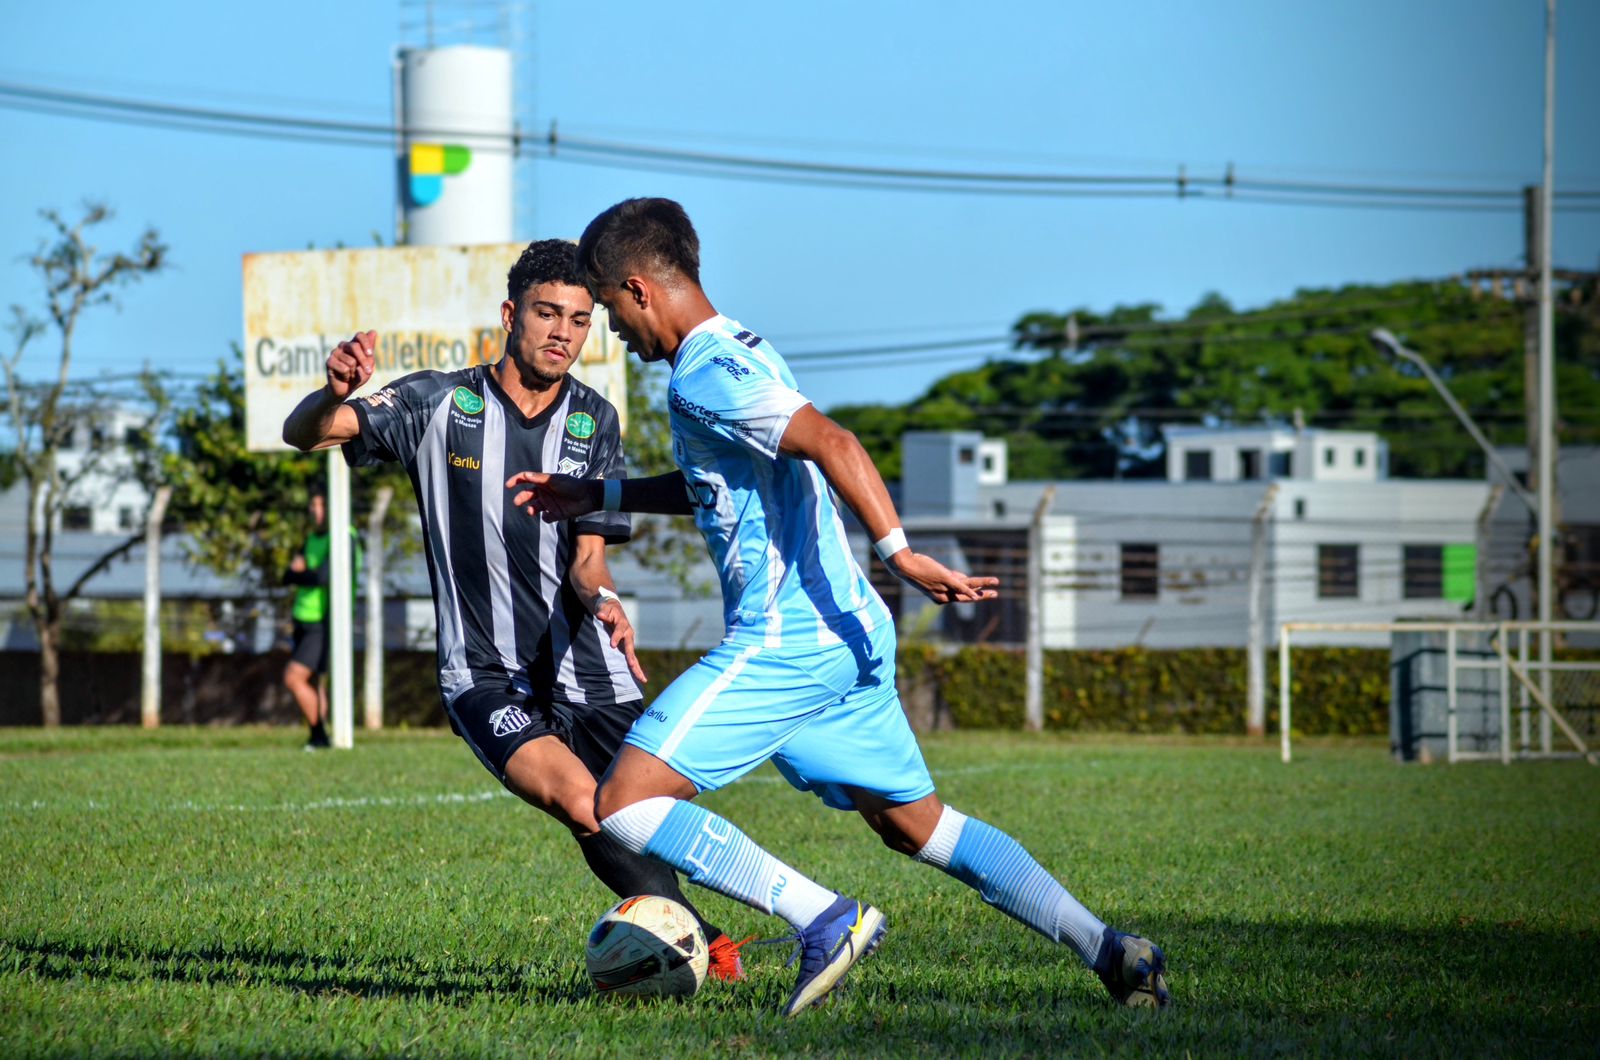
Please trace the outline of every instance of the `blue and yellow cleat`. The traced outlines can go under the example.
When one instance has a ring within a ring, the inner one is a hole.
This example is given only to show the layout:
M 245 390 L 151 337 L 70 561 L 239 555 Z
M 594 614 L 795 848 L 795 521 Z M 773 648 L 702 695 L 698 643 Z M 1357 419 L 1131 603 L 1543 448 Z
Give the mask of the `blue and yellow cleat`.
M 872 906 L 841 896 L 825 911 L 798 933 L 796 940 L 799 945 L 800 975 L 795 988 L 783 1010 L 786 1016 L 793 1016 L 825 998 L 853 964 L 874 951 L 887 931 L 886 917 Z
M 1121 1004 L 1131 1007 L 1166 1007 L 1171 1003 L 1165 977 L 1165 957 L 1161 948 L 1145 938 L 1120 932 L 1106 926 L 1093 969 L 1111 994 Z

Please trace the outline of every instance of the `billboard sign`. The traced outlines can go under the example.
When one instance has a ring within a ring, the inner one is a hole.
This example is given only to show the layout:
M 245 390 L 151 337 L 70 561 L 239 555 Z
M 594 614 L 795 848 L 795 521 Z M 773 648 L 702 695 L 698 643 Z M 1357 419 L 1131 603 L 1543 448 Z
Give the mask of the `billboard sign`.
M 359 393 L 364 395 L 409 374 L 422 370 L 453 371 L 500 359 L 505 337 L 499 314 L 508 271 L 523 250 L 522 243 L 249 254 L 243 259 L 244 338 L 247 444 L 252 451 L 288 451 L 281 439 L 282 421 L 305 396 L 325 384 L 325 360 L 336 344 L 368 328 L 378 333 L 375 374 Z M 607 326 L 604 308 L 596 305 L 594 321 L 573 374 L 613 402 L 626 428 L 626 351 Z

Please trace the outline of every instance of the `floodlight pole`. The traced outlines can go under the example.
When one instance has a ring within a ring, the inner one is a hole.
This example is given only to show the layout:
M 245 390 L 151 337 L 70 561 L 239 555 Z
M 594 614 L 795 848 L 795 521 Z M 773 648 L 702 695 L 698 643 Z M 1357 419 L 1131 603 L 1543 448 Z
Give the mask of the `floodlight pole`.
M 1392 356 L 1416 366 L 1455 415 L 1460 423 L 1483 451 L 1487 460 L 1501 474 L 1507 485 L 1529 509 L 1530 513 L 1538 514 L 1538 504 L 1535 498 L 1517 479 L 1467 412 L 1454 397 L 1442 380 L 1421 355 L 1406 347 L 1388 330 L 1380 328 L 1368 333 L 1371 340 L 1381 349 Z
M 1556 30 L 1556 0 L 1546 0 L 1544 123 L 1539 272 L 1539 367 L 1537 471 L 1538 561 L 1538 617 L 1543 626 L 1540 633 L 1541 688 L 1548 699 L 1550 691 L 1552 636 L 1548 623 L 1553 619 L 1553 567 L 1556 538 L 1552 507 L 1554 487 L 1554 430 L 1555 404 L 1551 264 L 1553 240 L 1553 185 Z

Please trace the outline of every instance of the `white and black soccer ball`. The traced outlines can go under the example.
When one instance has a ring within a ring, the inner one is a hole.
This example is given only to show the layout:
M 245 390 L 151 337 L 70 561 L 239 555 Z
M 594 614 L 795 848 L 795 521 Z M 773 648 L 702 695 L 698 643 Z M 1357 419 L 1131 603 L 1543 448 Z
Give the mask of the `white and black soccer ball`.
M 705 979 L 709 959 L 707 943 L 697 921 L 682 904 L 660 896 L 646 895 L 627 898 L 604 913 L 590 930 L 586 947 L 586 968 L 597 992 L 607 994 L 675 996 L 693 996 Z

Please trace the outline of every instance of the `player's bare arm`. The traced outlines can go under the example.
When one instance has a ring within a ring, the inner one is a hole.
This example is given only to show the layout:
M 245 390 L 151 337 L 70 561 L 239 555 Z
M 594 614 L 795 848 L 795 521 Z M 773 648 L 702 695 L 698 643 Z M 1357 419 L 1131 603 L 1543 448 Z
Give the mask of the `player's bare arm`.
M 600 535 L 579 533 L 574 535 L 574 555 L 568 571 L 569 583 L 588 609 L 608 630 L 612 646 L 623 652 L 634 675 L 642 683 L 648 679 L 635 653 L 635 633 L 615 591 L 615 585 L 605 558 L 605 541 Z
M 901 523 L 882 477 L 855 435 L 815 409 L 811 404 L 793 414 L 778 448 L 783 456 L 811 460 L 823 473 L 835 493 L 850 508 L 875 542 L 900 529 Z M 998 577 L 976 577 L 951 570 L 931 557 L 904 546 L 884 560 L 888 569 L 939 604 L 995 599 L 998 595 Z
M 531 516 L 537 516 L 548 522 L 557 522 L 602 510 L 674 515 L 692 515 L 689 490 L 681 472 L 675 471 L 654 477 L 605 480 L 576 478 L 565 475 L 526 471 L 511 476 L 506 482 L 507 489 L 523 487 L 513 498 L 513 504 Z M 605 502 L 607 488 L 615 492 L 615 503 L 608 507 Z
M 282 437 L 286 443 L 304 452 L 344 444 L 360 434 L 359 420 L 355 412 L 344 403 L 373 375 L 375 364 L 373 352 L 377 343 L 377 332 L 369 330 L 358 334 L 336 346 L 329 355 L 326 366 L 327 382 L 322 388 L 303 399 L 285 420 Z

